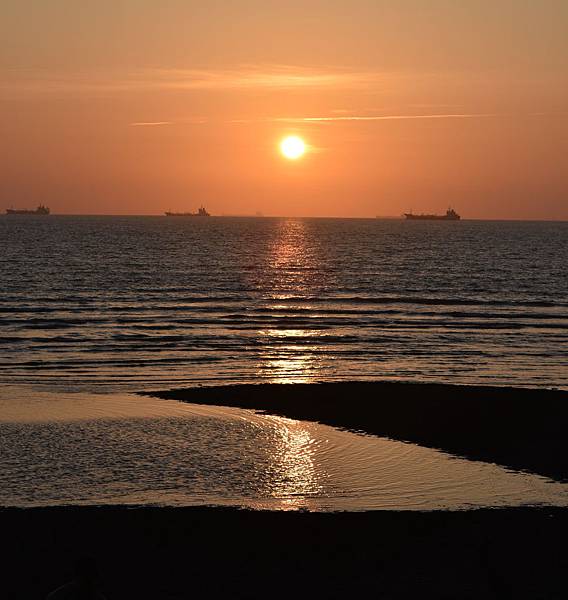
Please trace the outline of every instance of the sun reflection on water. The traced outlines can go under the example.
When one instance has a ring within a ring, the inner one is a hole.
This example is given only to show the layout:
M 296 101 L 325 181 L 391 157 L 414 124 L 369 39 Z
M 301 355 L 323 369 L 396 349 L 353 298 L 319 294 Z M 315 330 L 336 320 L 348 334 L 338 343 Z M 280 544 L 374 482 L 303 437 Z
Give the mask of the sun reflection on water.
M 259 374 L 272 383 L 305 383 L 315 379 L 320 370 L 318 355 L 319 348 L 317 345 L 293 344 L 294 338 L 301 338 L 314 335 L 313 330 L 291 330 L 274 329 L 259 331 L 260 335 L 273 339 L 272 351 L 263 353 L 259 366 Z
M 320 370 L 320 346 L 311 343 L 307 344 L 303 340 L 319 337 L 323 333 L 317 328 L 285 327 L 286 321 L 295 319 L 294 306 L 284 301 L 294 298 L 306 298 L 313 295 L 316 283 L 313 279 L 320 261 L 318 250 L 310 239 L 310 231 L 306 221 L 290 219 L 282 223 L 270 249 L 266 271 L 272 280 L 272 292 L 266 300 L 266 307 L 275 317 L 274 327 L 266 327 L 258 331 L 264 349 L 259 360 L 258 372 L 261 377 L 273 383 L 300 383 L 314 380 Z
M 299 421 L 277 416 L 271 416 L 267 418 L 274 424 L 277 437 L 272 458 L 274 474 L 271 491 L 272 496 L 279 499 L 283 508 L 296 509 L 309 506 L 309 497 L 321 495 L 324 488 L 325 473 L 319 470 L 316 465 L 314 459 L 317 448 L 315 439 L 306 424 Z

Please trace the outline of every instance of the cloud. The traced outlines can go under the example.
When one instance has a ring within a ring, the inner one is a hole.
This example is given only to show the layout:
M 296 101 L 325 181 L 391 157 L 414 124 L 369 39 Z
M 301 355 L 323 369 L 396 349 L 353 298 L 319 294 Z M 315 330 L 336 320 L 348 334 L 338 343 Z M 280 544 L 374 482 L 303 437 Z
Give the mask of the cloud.
M 137 127 L 144 126 L 162 126 L 171 125 L 174 123 L 171 121 L 158 121 L 154 122 L 135 122 L 128 124 L 131 126 Z
M 105 73 L 97 72 L 62 74 L 27 71 L 23 73 L 11 70 L 0 85 L 0 92 L 61 94 L 78 93 L 114 93 L 134 91 L 219 90 L 293 89 L 302 88 L 331 88 L 335 87 L 352 88 L 371 85 L 385 78 L 377 73 L 330 69 L 321 69 L 283 65 L 246 65 L 231 69 L 182 69 L 164 68 L 142 69 L 125 73 Z
M 287 66 L 247 66 L 232 70 L 156 70 L 148 74 L 153 85 L 161 86 L 168 89 L 257 89 L 261 88 L 276 89 L 287 89 L 311 87 L 353 87 L 372 82 L 378 76 L 373 73 L 311 69 L 307 68 Z
M 499 115 L 495 113 L 444 113 L 442 114 L 407 114 L 385 115 L 368 115 L 364 116 L 358 115 L 322 116 L 292 117 L 277 117 L 247 118 L 231 119 L 227 121 L 219 121 L 232 124 L 246 124 L 263 122 L 266 123 L 316 123 L 351 122 L 388 121 L 405 120 L 468 119 L 498 117 Z M 199 118 L 185 118 L 179 121 L 133 122 L 129 126 L 161 126 L 179 124 L 203 124 L 210 123 L 211 119 Z
M 376 115 L 369 115 L 365 116 L 355 115 L 328 116 L 310 117 L 282 117 L 273 119 L 273 121 L 295 123 L 308 123 L 348 121 L 378 121 L 401 120 L 434 119 L 465 119 L 495 117 L 499 115 L 492 113 L 447 113 L 445 114 L 418 114 Z
M 499 115 L 495 113 L 434 113 L 430 114 L 402 114 L 380 115 L 350 115 L 342 114 L 331 116 L 278 117 L 270 117 L 258 119 L 234 119 L 228 122 L 238 124 L 238 123 L 267 122 L 293 123 L 297 124 L 308 123 L 357 122 L 381 121 L 443 119 L 468 119 L 498 117 Z M 332 111 L 336 113 L 340 111 Z

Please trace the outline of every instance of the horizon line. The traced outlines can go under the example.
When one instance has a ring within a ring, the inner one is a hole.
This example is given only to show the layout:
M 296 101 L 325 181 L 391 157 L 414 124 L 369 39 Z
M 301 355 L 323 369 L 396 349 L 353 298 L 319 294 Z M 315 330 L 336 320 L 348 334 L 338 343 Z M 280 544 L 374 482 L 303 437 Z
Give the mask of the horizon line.
M 243 214 L 212 214 L 208 218 L 237 218 L 266 219 L 335 219 L 364 220 L 393 220 L 408 221 L 404 218 L 404 214 L 396 215 L 356 216 L 322 215 L 256 215 L 249 213 Z M 48 215 L 37 215 L 37 216 L 49 218 L 54 216 L 71 217 L 166 217 L 165 212 L 157 213 L 52 213 Z M 568 218 L 516 218 L 512 217 L 506 218 L 461 217 L 460 221 L 501 221 L 505 222 L 509 221 L 522 222 L 557 222 L 561 223 L 568 222 Z M 0 216 L 14 218 L 24 216 L 28 217 L 36 215 L 9 215 L 3 212 Z

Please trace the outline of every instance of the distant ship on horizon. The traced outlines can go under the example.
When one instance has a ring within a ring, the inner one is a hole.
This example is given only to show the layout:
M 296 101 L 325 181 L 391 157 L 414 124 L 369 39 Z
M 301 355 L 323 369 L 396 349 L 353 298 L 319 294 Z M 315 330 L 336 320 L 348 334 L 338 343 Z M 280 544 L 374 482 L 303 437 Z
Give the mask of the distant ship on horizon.
M 16 209 L 12 208 L 6 209 L 6 214 L 11 215 L 17 214 L 18 215 L 50 215 L 50 210 L 46 205 L 40 204 L 35 210 L 25 209 Z
M 429 214 L 421 214 L 405 213 L 404 215 L 407 220 L 438 220 L 451 221 L 460 220 L 461 216 L 452 208 L 448 208 L 445 215 Z
M 166 211 L 165 214 L 166 216 L 185 217 L 207 217 L 211 216 L 209 212 L 202 206 L 201 206 L 196 213 L 186 212 L 176 212 Z

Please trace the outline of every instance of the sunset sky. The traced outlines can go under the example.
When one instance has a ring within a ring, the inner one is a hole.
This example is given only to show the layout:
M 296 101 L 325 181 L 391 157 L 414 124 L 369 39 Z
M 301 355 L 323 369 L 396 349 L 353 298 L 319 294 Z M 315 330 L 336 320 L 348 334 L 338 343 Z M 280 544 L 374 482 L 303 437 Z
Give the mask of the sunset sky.
M 245 0 L 152 0 L 101 0 L 93 3 L 74 0 L 3 0 L 0 10 L 0 209 L 48 204 L 54 213 L 158 214 L 166 210 L 195 210 L 202 202 L 212 214 L 244 214 L 371 217 L 413 211 L 444 212 L 450 203 L 466 218 L 568 219 L 568 2 L 564 0 Z M 292 134 L 304 139 L 308 151 L 297 160 L 287 160 L 278 149 L 281 139 Z

